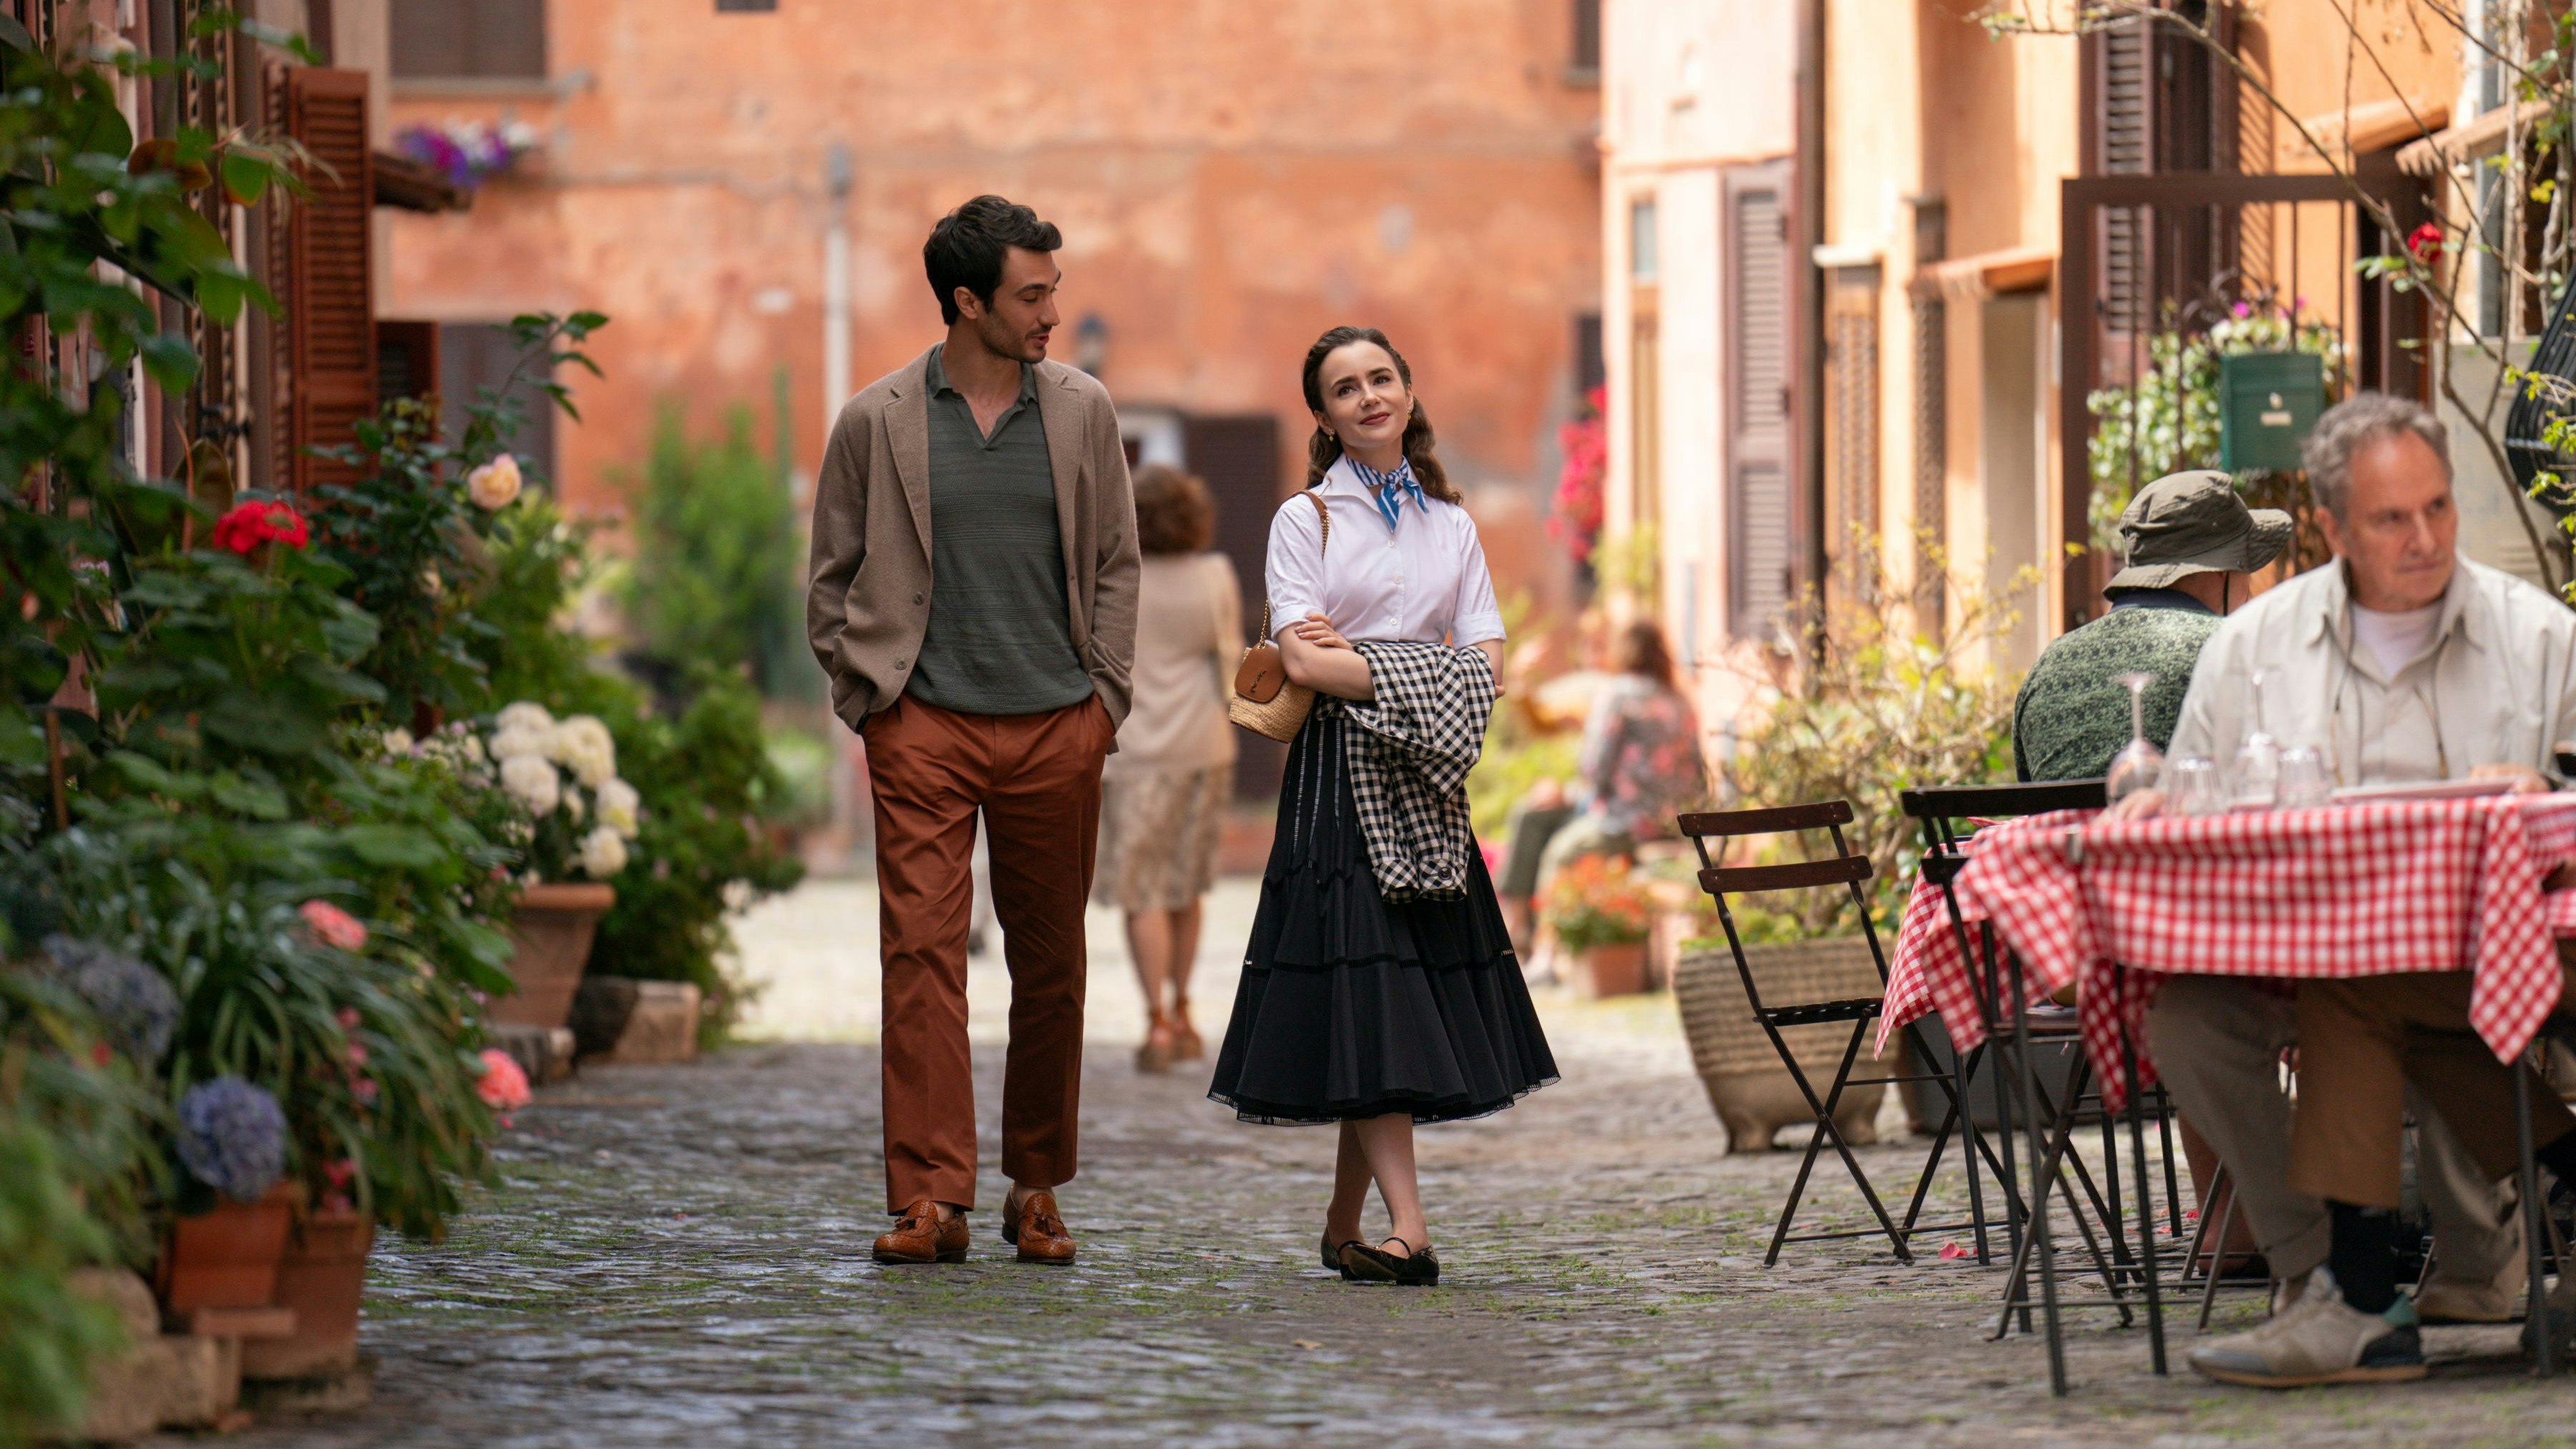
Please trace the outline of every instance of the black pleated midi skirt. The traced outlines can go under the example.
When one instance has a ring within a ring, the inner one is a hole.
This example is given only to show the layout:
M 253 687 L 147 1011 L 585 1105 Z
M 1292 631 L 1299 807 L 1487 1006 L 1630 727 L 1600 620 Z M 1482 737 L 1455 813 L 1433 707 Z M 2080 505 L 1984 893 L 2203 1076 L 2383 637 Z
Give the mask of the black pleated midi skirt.
M 1319 1124 L 1408 1112 L 1419 1124 L 1461 1120 L 1497 1112 L 1559 1077 L 1479 854 L 1471 850 L 1465 899 L 1391 904 L 1380 899 L 1345 768 L 1344 735 L 1353 727 L 1335 711 L 1317 711 L 1291 743 L 1273 845 L 1229 1027 L 1215 1063 L 1210 1096 L 1250 1123 Z

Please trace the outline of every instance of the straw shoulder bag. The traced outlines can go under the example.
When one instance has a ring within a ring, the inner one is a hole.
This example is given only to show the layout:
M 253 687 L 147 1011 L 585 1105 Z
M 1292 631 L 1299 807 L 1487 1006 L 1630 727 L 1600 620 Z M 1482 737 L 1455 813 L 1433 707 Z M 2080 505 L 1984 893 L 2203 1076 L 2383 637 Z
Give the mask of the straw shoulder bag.
M 1288 680 L 1281 651 L 1271 634 L 1271 604 L 1265 597 L 1259 641 L 1245 650 L 1233 680 L 1228 709 L 1230 721 L 1258 734 L 1282 742 L 1292 741 L 1313 707 L 1314 690 Z M 1304 495 L 1316 507 L 1321 531 L 1319 554 L 1329 545 L 1329 509 L 1311 489 Z

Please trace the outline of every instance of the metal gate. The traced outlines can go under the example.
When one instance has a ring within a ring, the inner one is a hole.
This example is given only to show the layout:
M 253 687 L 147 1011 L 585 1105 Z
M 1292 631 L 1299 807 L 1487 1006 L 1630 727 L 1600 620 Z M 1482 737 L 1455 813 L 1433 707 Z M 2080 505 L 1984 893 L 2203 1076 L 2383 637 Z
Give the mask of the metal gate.
M 2392 154 L 2360 157 L 2357 184 L 2392 213 L 2400 233 L 2388 236 L 2341 176 L 2198 173 L 2070 178 L 2061 183 L 2060 418 L 2062 540 L 2083 550 L 2066 568 L 2064 628 L 2093 617 L 2116 559 L 2104 545 L 2118 507 L 2139 486 L 2174 468 L 2218 467 L 2217 359 L 2233 352 L 2298 351 L 2320 356 L 2330 399 L 2363 387 L 2425 397 L 2428 377 L 2415 342 L 2425 331 L 2425 300 L 2355 274 L 2356 259 L 2394 252 L 2426 213 L 2421 183 L 2397 170 Z M 2244 478 L 2251 500 L 2300 513 L 2306 490 L 2298 474 L 2278 471 Z M 2322 543 L 2302 516 L 2300 562 L 2322 558 Z

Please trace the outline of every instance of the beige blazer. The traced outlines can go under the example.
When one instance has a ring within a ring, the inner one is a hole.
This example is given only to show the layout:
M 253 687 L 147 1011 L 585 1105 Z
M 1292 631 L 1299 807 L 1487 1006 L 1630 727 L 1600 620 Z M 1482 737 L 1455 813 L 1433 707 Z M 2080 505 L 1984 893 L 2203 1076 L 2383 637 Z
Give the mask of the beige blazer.
M 859 393 L 840 411 L 816 483 L 807 610 L 809 644 L 831 682 L 833 710 L 854 730 L 902 696 L 926 629 L 931 588 L 927 352 Z M 1036 366 L 1038 405 L 1050 456 L 1062 545 L 1072 641 L 1114 725 L 1124 721 L 1130 706 L 1139 570 L 1131 486 L 1114 408 L 1103 386 L 1080 370 L 1050 361 Z

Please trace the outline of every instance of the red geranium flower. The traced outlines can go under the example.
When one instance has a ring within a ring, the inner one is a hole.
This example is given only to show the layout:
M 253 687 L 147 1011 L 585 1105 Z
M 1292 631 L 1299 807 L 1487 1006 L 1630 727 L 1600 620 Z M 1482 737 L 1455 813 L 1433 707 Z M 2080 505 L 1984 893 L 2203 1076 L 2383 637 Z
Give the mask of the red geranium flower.
M 2429 262 L 2442 253 L 2447 246 L 2439 223 L 2426 221 L 2410 232 L 2406 240 L 2407 251 L 2419 262 Z
M 274 541 L 299 550 L 306 546 L 309 536 L 307 520 L 293 509 L 281 503 L 247 502 L 232 508 L 218 520 L 213 533 L 215 546 L 248 556 L 262 543 Z

